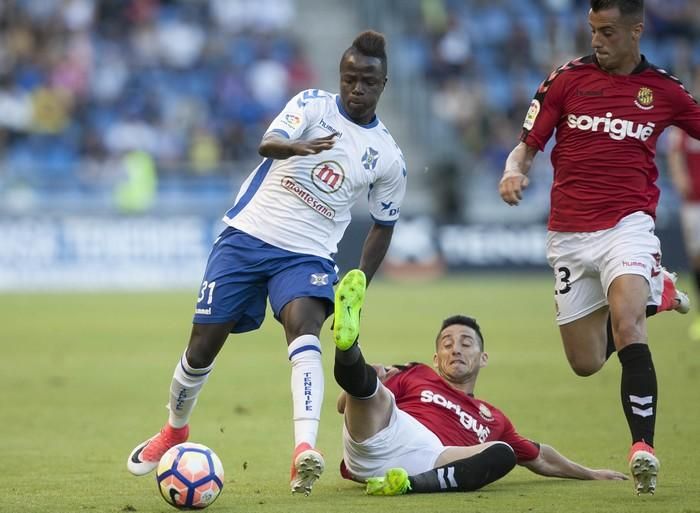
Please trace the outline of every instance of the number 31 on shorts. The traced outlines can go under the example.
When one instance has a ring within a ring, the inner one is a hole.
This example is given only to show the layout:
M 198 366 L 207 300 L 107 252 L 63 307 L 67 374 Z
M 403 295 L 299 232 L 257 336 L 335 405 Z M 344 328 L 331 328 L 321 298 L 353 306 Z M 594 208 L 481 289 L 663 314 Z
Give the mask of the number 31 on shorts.
M 200 303 L 207 295 L 207 304 L 210 305 L 213 299 L 213 294 L 216 283 L 215 281 L 211 282 L 203 281 L 200 293 L 197 299 L 197 303 Z M 208 294 L 206 293 L 208 288 Z

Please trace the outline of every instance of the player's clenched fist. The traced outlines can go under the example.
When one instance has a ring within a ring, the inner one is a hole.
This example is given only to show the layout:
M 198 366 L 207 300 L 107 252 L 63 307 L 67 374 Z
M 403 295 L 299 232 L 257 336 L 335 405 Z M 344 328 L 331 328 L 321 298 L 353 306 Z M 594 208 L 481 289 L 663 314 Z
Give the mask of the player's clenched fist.
M 499 192 L 502 199 L 510 205 L 518 205 L 520 200 L 522 199 L 522 192 L 529 184 L 529 179 L 525 174 L 515 171 L 506 171 L 503 176 L 499 184 Z

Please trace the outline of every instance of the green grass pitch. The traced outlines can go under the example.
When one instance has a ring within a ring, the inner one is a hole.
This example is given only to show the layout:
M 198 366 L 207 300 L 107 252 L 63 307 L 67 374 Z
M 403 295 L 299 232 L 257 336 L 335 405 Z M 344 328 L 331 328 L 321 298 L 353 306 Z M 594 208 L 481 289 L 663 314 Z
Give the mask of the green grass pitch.
M 174 512 L 160 497 L 152 475 L 138 478 L 127 473 L 125 460 L 133 445 L 157 431 L 165 419 L 170 375 L 188 339 L 195 290 L 188 292 L 128 294 L 0 294 L 0 315 L 2 359 L 0 378 L 0 513 L 146 512 Z M 376 498 L 363 496 L 362 487 L 342 480 L 336 470 L 341 454 L 341 417 L 334 412 L 338 388 L 332 377 L 332 345 L 328 323 L 322 334 L 326 375 L 326 395 L 319 444 L 325 455 L 328 468 L 309 497 L 289 495 L 288 478 L 292 438 L 289 368 L 281 327 L 269 316 L 259 332 L 229 338 L 192 419 L 191 440 L 211 446 L 223 460 L 226 473 L 224 493 L 208 511 L 215 512 L 465 512 L 567 512 L 700 513 L 698 474 L 700 426 L 700 347 L 687 339 L 686 332 L 692 317 L 668 312 L 649 321 L 649 336 L 660 386 L 656 446 L 662 465 L 656 497 L 635 497 L 630 482 L 587 482 L 541 478 L 519 467 L 503 480 L 475 493 Z M 398 283 L 377 280 L 369 289 L 363 316 L 362 346 L 369 362 L 431 361 L 435 333 L 441 319 L 452 313 L 468 313 L 479 318 L 491 361 L 478 380 L 477 395 L 505 410 L 523 435 L 549 444 L 582 464 L 625 471 L 629 437 L 619 403 L 619 362 L 614 356 L 600 374 L 587 378 L 576 377 L 567 366 L 554 322 L 551 278 L 547 274 L 483 275 L 453 276 L 434 283 Z

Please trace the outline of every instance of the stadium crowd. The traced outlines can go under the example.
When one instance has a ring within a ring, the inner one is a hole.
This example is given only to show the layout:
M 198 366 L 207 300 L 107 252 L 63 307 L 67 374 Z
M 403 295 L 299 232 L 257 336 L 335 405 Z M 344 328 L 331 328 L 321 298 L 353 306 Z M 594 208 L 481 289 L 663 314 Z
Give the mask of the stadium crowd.
M 22 185 L 52 191 L 57 187 L 87 190 L 116 182 L 123 173 L 120 156 L 133 149 L 144 150 L 154 159 L 159 179 L 241 177 L 246 174 L 260 134 L 289 97 L 314 83 L 315 75 L 303 43 L 292 32 L 298 21 L 296 0 L 11 0 L 0 3 L 0 143 L 0 190 Z M 464 188 L 465 177 L 479 177 L 493 189 L 537 85 L 553 68 L 571 58 L 590 53 L 590 35 L 585 16 L 588 0 L 368 0 L 371 15 L 360 21 L 389 34 L 390 74 L 396 91 L 419 84 L 427 105 L 421 126 L 428 163 L 439 164 L 454 140 L 469 160 L 449 169 L 457 183 L 432 192 L 438 198 Z M 646 31 L 642 51 L 651 62 L 666 67 L 687 83 L 700 61 L 700 12 L 691 0 L 647 0 Z M 544 177 L 533 181 L 546 202 L 550 171 L 547 158 L 539 158 L 532 172 Z M 416 115 L 415 97 L 405 96 L 397 111 L 401 117 Z M 445 210 L 452 211 L 457 198 L 445 199 Z M 667 147 L 663 138 L 658 149 L 662 158 Z
M 399 27 L 390 37 L 394 67 L 392 73 L 404 84 L 425 82 L 428 95 L 421 92 L 404 96 L 401 111 L 415 113 L 422 97 L 428 98 L 420 114 L 420 138 L 434 151 L 428 166 L 442 175 L 434 181 L 438 217 L 447 222 L 469 220 L 477 222 L 491 221 L 494 215 L 501 219 L 507 212 L 485 208 L 481 199 L 497 187 L 504 161 L 517 139 L 532 96 L 543 79 L 555 68 L 576 57 L 591 53 L 590 29 L 587 22 L 588 0 L 416 0 L 410 1 L 386 0 L 381 7 L 367 5 L 364 20 L 385 16 L 393 19 L 390 26 Z M 645 32 L 641 50 L 652 63 L 667 68 L 690 87 L 693 73 L 700 65 L 700 12 L 690 0 L 647 0 Z M 551 181 L 551 168 L 548 155 L 542 155 L 533 164 L 530 198 L 537 198 L 528 205 L 532 215 L 519 212 L 523 220 L 545 219 Z M 658 144 L 662 197 L 675 197 L 665 173 L 666 136 Z
M 88 187 L 112 179 L 116 168 L 109 163 L 130 150 L 143 150 L 153 158 L 161 175 L 188 173 L 196 176 L 232 172 L 227 164 L 255 154 L 259 136 L 273 116 L 294 93 L 309 86 L 314 75 L 303 50 L 289 29 L 295 18 L 295 0 L 206 0 L 194 2 L 157 0 L 24 0 L 0 2 L 0 111 L 0 165 L 6 186 L 20 181 L 32 186 Z
M 399 41 L 394 41 L 401 76 L 423 74 L 430 84 L 432 115 L 452 126 L 471 154 L 492 164 L 487 167 L 500 174 L 502 164 L 517 136 L 534 91 L 538 85 L 553 69 L 575 57 L 591 53 L 590 33 L 585 14 L 588 8 L 588 0 L 424 0 L 409 3 L 413 8 L 398 0 L 391 0 L 396 8 L 402 5 L 404 31 Z M 700 12 L 690 0 L 647 0 L 645 36 L 642 51 L 652 63 L 666 67 L 688 84 L 694 68 L 700 64 Z

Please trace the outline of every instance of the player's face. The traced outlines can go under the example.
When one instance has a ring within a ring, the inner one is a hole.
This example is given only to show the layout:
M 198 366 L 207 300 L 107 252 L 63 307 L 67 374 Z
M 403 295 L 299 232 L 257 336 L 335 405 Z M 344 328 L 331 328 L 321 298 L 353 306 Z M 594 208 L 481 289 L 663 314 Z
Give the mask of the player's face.
M 353 120 L 361 124 L 369 123 L 373 118 L 378 101 L 387 80 L 382 67 L 382 62 L 379 58 L 366 56 L 354 51 L 348 51 L 340 62 L 340 94 L 343 107 Z
M 434 356 L 434 364 L 440 375 L 450 382 L 463 383 L 475 378 L 480 368 L 486 365 L 487 359 L 487 354 L 481 351 L 478 335 L 471 327 L 455 324 L 444 329 L 438 339 L 436 352 Z
M 635 23 L 621 16 L 619 9 L 615 7 L 607 10 L 601 10 L 597 12 L 589 11 L 589 21 L 592 37 L 592 46 L 598 62 L 602 68 L 610 73 L 628 73 L 635 67 L 639 52 L 639 43 L 644 23 Z

